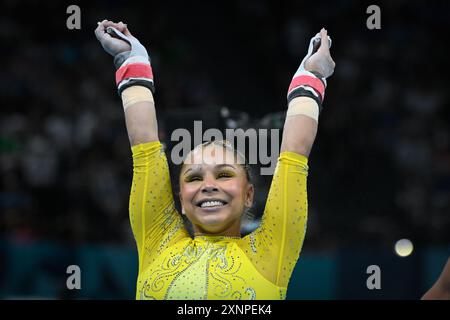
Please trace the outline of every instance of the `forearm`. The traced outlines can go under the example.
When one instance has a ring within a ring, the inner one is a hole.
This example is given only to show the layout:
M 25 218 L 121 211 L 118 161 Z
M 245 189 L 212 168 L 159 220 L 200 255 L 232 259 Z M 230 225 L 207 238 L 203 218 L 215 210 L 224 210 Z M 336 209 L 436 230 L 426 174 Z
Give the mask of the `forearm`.
M 309 155 L 315 140 L 318 128 L 318 105 L 312 98 L 306 97 L 298 97 L 291 101 L 288 108 L 294 108 L 300 110 L 297 115 L 289 111 L 294 109 L 288 109 L 288 113 L 285 122 L 281 148 L 281 152 L 286 151 L 294 152 L 306 156 L 304 157 L 309 157 Z
M 153 141 L 158 141 L 158 132 L 157 121 L 154 103 L 153 96 L 150 90 L 141 86 L 134 86 L 124 90 L 122 93 L 122 97 L 125 113 L 126 126 L 131 146 Z

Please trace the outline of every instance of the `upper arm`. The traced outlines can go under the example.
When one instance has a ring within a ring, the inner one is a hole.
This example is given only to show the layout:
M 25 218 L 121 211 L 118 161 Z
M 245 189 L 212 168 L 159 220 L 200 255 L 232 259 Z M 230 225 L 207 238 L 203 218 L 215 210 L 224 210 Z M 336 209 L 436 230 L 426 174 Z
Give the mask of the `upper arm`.
M 261 224 L 254 232 L 244 238 L 248 248 L 246 253 L 263 275 L 277 285 L 282 287 L 286 287 L 299 256 L 305 235 L 307 219 L 307 193 L 306 182 L 308 167 L 306 158 L 302 155 L 284 151 L 281 155 L 274 174 Z
M 188 233 L 184 228 L 183 222 L 175 208 L 174 203 L 167 160 L 159 141 L 136 145 L 132 147 L 133 159 L 133 178 L 130 197 L 129 210 L 131 224 L 138 248 L 140 264 L 144 262 L 144 256 L 151 260 L 164 248 L 180 236 L 185 237 Z

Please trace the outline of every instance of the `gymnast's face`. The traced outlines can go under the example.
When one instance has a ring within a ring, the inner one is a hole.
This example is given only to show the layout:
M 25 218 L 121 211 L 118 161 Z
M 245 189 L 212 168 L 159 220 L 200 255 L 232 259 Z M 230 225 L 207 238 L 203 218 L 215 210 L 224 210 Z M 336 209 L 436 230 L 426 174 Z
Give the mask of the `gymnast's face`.
M 180 174 L 180 196 L 183 212 L 193 225 L 195 235 L 215 235 L 240 236 L 240 226 L 245 207 L 251 207 L 253 200 L 254 189 L 252 184 L 248 182 L 245 171 L 241 165 L 236 161 L 234 152 L 218 145 L 211 144 L 205 147 L 193 149 L 185 161 Z

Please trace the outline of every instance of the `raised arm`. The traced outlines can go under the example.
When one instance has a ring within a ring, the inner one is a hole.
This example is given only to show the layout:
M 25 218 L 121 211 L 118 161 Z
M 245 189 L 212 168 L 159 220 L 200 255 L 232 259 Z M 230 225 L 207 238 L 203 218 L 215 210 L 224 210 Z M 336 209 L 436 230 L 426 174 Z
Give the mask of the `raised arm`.
M 254 232 L 242 239 L 240 246 L 244 251 L 260 273 L 267 279 L 281 288 L 286 288 L 290 277 L 298 259 L 306 232 L 308 204 L 307 197 L 308 157 L 316 135 L 318 117 L 325 88 L 325 77 L 332 75 L 334 64 L 329 54 L 329 39 L 325 30 L 322 30 L 320 35 L 315 36 L 311 41 L 308 53 L 295 74 L 288 92 L 288 102 L 289 106 L 283 134 L 283 140 L 279 159 L 274 173 L 261 224 Z
M 129 205 L 130 222 L 137 245 L 139 257 L 139 271 L 143 270 L 168 246 L 182 238 L 189 237 L 181 218 L 175 209 L 167 160 L 161 144 L 158 140 L 157 129 L 157 123 L 153 98 L 154 85 L 150 60 L 146 50 L 138 40 L 132 36 L 125 24 L 105 20 L 99 23 L 95 31 L 96 36 L 105 50 L 114 57 L 114 63 L 116 67 L 116 81 L 118 92 L 121 97 L 125 113 L 126 125 L 130 141 L 133 160 L 133 175 Z
M 114 62 L 116 66 L 116 83 L 121 96 L 125 113 L 126 126 L 131 146 L 153 141 L 158 141 L 158 130 L 153 95 L 154 88 L 153 81 L 153 76 L 149 57 L 146 50 L 135 37 L 133 37 L 125 24 L 121 22 L 117 23 L 105 20 L 98 23 L 95 34 L 105 50 L 114 57 Z
M 334 71 L 335 64 L 330 54 L 331 39 L 327 36 L 327 30 L 323 29 L 311 40 L 308 52 L 294 76 L 288 91 L 288 109 L 284 127 L 281 149 L 281 152 L 288 151 L 300 154 L 308 158 L 316 136 L 318 125 L 318 119 L 322 106 L 326 85 L 326 78 L 332 75 Z

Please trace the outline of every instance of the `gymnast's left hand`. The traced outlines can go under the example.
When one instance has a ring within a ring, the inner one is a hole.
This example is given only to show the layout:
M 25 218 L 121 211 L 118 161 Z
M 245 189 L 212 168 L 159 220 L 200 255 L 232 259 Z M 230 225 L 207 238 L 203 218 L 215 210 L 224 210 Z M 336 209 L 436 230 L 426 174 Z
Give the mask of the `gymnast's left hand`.
M 336 65 L 330 54 L 330 47 L 331 41 L 328 40 L 329 38 L 326 30 L 323 27 L 317 37 L 320 35 L 317 42 L 314 44 L 315 48 L 314 49 L 315 53 L 310 56 L 305 62 L 304 68 L 307 71 L 313 72 L 322 78 L 326 78 L 330 77 L 333 73 Z

